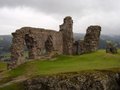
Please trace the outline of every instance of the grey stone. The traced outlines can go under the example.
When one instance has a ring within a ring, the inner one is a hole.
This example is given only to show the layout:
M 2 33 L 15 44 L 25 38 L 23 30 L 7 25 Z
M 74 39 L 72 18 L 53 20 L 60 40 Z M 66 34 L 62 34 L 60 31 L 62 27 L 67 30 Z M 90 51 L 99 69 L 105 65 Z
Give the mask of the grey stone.
M 24 86 L 25 90 L 120 90 L 120 73 L 108 71 L 94 71 L 96 72 L 91 72 L 75 73 L 74 74 L 70 73 L 57 75 L 47 76 L 43 76 L 45 77 L 40 76 L 27 80 L 23 82 L 25 87 Z
M 16 30 L 16 32 L 12 33 L 13 36 L 11 50 L 11 64 L 7 65 L 10 67 L 15 67 L 25 62 L 24 51 L 25 45 L 28 49 L 28 58 L 31 59 L 36 59 L 47 58 L 47 59 L 55 56 L 61 54 L 68 55 L 79 54 L 77 55 L 82 54 L 92 52 L 97 50 L 98 47 L 100 34 L 101 28 L 100 26 L 92 26 L 88 27 L 87 32 L 85 36 L 83 41 L 80 40 L 75 42 L 74 44 L 73 40 L 74 42 L 73 35 L 73 21 L 71 17 L 69 16 L 68 16 L 64 18 L 63 23 L 64 24 L 60 25 L 60 30 L 58 31 L 46 29 L 40 28 L 24 27 L 20 29 Z M 13 66 L 10 66 L 11 65 Z

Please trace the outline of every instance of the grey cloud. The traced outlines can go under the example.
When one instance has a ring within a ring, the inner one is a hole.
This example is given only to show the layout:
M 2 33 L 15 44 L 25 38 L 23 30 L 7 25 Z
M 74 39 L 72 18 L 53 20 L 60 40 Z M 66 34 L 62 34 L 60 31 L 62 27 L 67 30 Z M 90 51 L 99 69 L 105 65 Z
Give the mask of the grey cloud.
M 66 14 L 66 13 L 70 14 L 74 13 L 77 14 L 81 14 L 85 12 L 86 10 L 93 11 L 111 11 L 115 9 L 116 10 L 118 8 L 120 8 L 120 4 L 119 6 L 120 0 L 103 0 L 105 1 L 101 0 L 23 0 L 25 1 L 21 0 L 1 0 L 0 2 L 0 6 L 12 6 L 10 7 L 19 6 L 27 6 L 32 7 L 47 13 Z
M 94 24 L 92 23 L 101 24 L 99 25 L 103 26 L 104 31 L 102 31 L 106 34 L 108 34 L 107 31 L 111 30 L 108 32 L 112 34 L 112 32 L 116 34 L 120 34 L 120 31 L 117 29 L 120 29 L 120 24 L 119 26 L 120 20 L 119 18 L 120 14 L 120 0 L 0 0 L 0 7 L 13 7 L 11 8 L 18 7 L 28 7 L 33 8 L 39 12 L 42 12 L 47 14 L 45 15 L 50 15 L 54 17 L 57 21 L 58 18 L 59 20 L 61 16 L 62 18 L 67 15 L 73 16 L 75 22 L 79 20 L 83 21 L 82 26 L 84 22 L 87 25 Z M 75 29 L 79 28 L 78 27 L 78 24 L 77 26 Z M 75 23 L 77 24 L 79 23 Z M 79 24 L 81 24 L 80 22 Z

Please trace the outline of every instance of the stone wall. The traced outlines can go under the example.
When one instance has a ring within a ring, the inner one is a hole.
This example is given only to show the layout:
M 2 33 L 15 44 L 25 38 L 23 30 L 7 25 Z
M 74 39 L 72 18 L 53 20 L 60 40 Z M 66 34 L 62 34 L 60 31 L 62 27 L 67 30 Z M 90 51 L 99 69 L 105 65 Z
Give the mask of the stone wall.
M 97 50 L 98 49 L 100 36 L 101 28 L 100 26 L 91 26 L 87 28 L 87 30 L 86 34 L 84 38 L 84 40 L 80 40 L 76 41 L 75 42 L 73 45 L 73 54 L 79 54 L 77 55 L 81 54 L 93 52 Z
M 72 18 L 68 16 L 68 18 L 67 16 L 64 20 L 64 22 L 61 26 L 60 24 L 60 32 L 62 32 L 63 38 L 63 54 L 68 55 L 72 55 L 73 39 L 73 22 Z
M 13 37 L 11 49 L 11 58 L 14 63 L 14 64 L 18 65 L 24 62 L 25 58 L 23 54 L 24 54 L 24 50 L 25 46 L 27 47 L 28 51 L 29 59 L 39 59 L 45 57 L 45 58 L 50 56 L 54 54 L 52 52 L 56 51 L 55 52 L 55 53 L 60 54 L 68 54 L 66 55 L 72 54 L 73 35 L 72 28 L 73 23 L 72 18 L 68 16 L 68 17 L 65 18 L 62 25 L 60 25 L 60 31 L 51 30 L 39 28 L 25 27 L 22 28 L 15 31 L 17 32 L 13 33 L 12 32 Z
M 96 51 L 98 48 L 100 36 L 101 28 L 100 26 L 91 26 L 89 27 L 88 28 L 86 34 L 84 38 L 84 42 L 86 50 L 85 52 L 89 52 Z
M 60 29 L 59 31 L 51 30 L 40 28 L 24 27 L 20 29 L 16 30 L 16 32 L 12 33 L 13 37 L 11 49 L 11 57 L 12 63 L 9 63 L 11 64 L 7 66 L 21 65 L 20 64 L 25 62 L 24 51 L 25 46 L 27 47 L 28 51 L 29 59 L 38 59 L 50 57 L 54 56 L 54 54 L 62 54 L 66 55 L 79 54 L 77 55 L 82 54 L 95 51 L 97 50 L 99 42 L 101 27 L 99 26 L 92 26 L 88 27 L 86 34 L 83 41 L 80 40 L 73 43 L 73 21 L 71 17 L 69 16 L 65 18 L 64 17 L 63 23 L 64 24 L 60 25 Z
M 49 52 L 53 51 L 57 51 L 58 53 L 62 54 L 63 51 L 62 34 L 61 32 L 54 31 L 50 30 L 42 29 L 27 27 L 23 27 L 25 28 L 22 28 L 18 30 L 14 33 L 13 34 L 13 43 L 11 49 L 11 53 L 12 57 L 11 55 L 12 60 L 17 60 L 17 64 L 21 64 L 24 60 L 24 56 L 23 56 L 25 44 L 27 46 L 29 54 L 29 58 L 32 59 L 37 59 L 46 54 Z

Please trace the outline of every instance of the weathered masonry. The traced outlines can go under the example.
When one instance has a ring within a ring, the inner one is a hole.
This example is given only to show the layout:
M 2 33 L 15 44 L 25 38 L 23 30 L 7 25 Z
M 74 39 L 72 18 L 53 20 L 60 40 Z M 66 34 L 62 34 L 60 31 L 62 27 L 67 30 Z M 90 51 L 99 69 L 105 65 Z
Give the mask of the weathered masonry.
M 39 59 L 45 57 L 50 57 L 55 54 L 62 54 L 66 55 L 81 54 L 86 53 L 94 51 L 96 51 L 98 47 L 99 40 L 101 28 L 100 26 L 92 26 L 88 27 L 87 32 L 83 41 L 74 41 L 73 36 L 73 21 L 71 17 L 69 16 L 65 18 L 64 17 L 63 23 L 64 24 L 60 25 L 60 30 L 58 31 L 55 30 L 51 30 L 40 28 L 24 27 L 20 29 L 16 30 L 16 32 L 12 33 L 13 36 L 11 50 L 11 59 L 12 61 L 11 65 L 16 66 L 14 65 L 18 65 L 24 62 L 25 61 L 24 52 L 24 47 L 26 46 L 28 50 L 29 59 Z
M 98 48 L 100 36 L 101 28 L 100 26 L 91 26 L 89 27 L 88 28 L 86 34 L 84 38 L 84 40 L 80 40 L 76 41 L 75 42 L 73 45 L 73 54 L 79 54 L 77 55 L 81 54 L 93 52 L 97 50 Z

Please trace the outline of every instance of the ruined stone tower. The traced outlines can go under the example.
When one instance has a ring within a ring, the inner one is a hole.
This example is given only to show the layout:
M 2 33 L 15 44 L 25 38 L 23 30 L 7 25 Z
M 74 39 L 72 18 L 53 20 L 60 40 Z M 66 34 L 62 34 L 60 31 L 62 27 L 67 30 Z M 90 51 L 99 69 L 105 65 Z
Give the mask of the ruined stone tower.
M 84 40 L 79 40 L 74 42 L 73 47 L 73 54 L 78 54 L 79 55 L 80 54 L 89 53 L 97 50 L 98 49 L 100 36 L 101 28 L 100 26 L 89 26 L 87 29 L 86 34 L 84 38 Z
M 98 48 L 100 36 L 101 28 L 100 26 L 91 26 L 87 28 L 87 30 L 86 34 L 84 38 L 84 42 L 85 48 L 86 49 L 85 52 L 89 52 L 96 51 Z
M 64 21 L 62 25 L 60 25 L 60 32 L 62 32 L 62 36 L 63 34 L 62 38 L 63 36 L 63 54 L 67 55 L 71 55 L 72 54 L 73 40 L 73 21 L 71 17 L 69 16 L 65 18 L 64 17 Z

